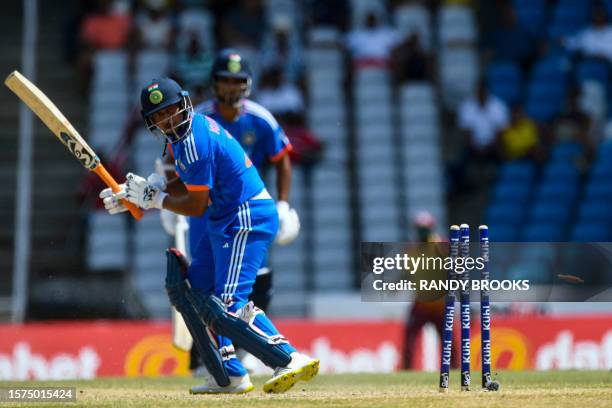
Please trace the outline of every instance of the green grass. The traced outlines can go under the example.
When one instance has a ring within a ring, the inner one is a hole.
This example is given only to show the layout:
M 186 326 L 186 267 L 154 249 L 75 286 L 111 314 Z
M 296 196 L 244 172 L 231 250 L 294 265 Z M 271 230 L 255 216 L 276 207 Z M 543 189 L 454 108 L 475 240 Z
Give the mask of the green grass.
M 439 394 L 437 387 L 438 376 L 434 373 L 414 373 L 339 375 L 320 375 L 310 382 L 300 382 L 288 393 L 277 395 L 264 394 L 261 390 L 265 377 L 254 377 L 256 390 L 247 395 L 193 396 L 188 393 L 188 388 L 198 383 L 198 379 L 186 378 L 107 378 L 88 381 L 38 382 L 0 382 L 0 387 L 12 386 L 72 386 L 77 388 L 77 402 L 68 404 L 1 404 L 7 406 L 127 407 L 247 407 L 251 408 L 262 407 L 404 407 L 485 408 L 506 407 L 519 408 L 534 407 L 543 408 L 580 407 L 595 408 L 612 406 L 612 373 L 607 371 L 561 371 L 557 372 L 500 372 L 496 378 L 501 384 L 500 392 L 459 391 L 459 375 L 455 371 L 451 377 L 451 391 L 446 394 Z M 473 372 L 472 382 L 477 385 L 479 378 L 478 373 Z

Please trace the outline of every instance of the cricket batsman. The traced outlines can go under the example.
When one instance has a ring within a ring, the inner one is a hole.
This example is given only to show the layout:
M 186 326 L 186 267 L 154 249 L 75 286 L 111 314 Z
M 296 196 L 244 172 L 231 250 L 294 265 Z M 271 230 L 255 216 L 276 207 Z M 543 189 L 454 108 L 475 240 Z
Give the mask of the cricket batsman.
M 277 193 L 276 207 L 279 215 L 279 229 L 275 241 L 278 245 L 287 245 L 297 237 L 300 229 L 299 218 L 295 210 L 290 207 L 288 200 L 291 181 L 291 162 L 288 154 L 292 147 L 282 129 L 271 113 L 262 106 L 248 99 L 251 91 L 252 75 L 249 63 L 234 49 L 225 49 L 218 54 L 212 66 L 211 77 L 215 99 L 196 106 L 195 111 L 212 118 L 240 143 L 263 179 L 270 165 L 275 169 Z M 250 298 L 256 306 L 266 312 L 272 296 L 272 272 L 265 257 L 262 264 L 258 270 L 256 280 Z M 207 216 L 206 212 L 202 217 L 189 217 L 189 236 L 190 248 L 197 248 L 197 252 L 203 254 L 208 253 L 212 264 L 212 254 L 207 233 Z M 193 271 L 193 279 L 203 279 L 206 274 L 203 266 Z M 197 348 L 192 348 L 191 364 L 195 369 L 198 358 Z M 168 179 L 173 179 L 173 172 L 165 172 Z M 246 362 L 238 349 L 241 361 L 248 367 Z M 168 159 L 173 160 L 172 154 L 168 154 Z
M 129 172 L 119 194 L 106 189 L 99 194 L 111 215 L 127 210 L 120 202 L 124 198 L 144 209 L 161 208 L 190 217 L 200 217 L 206 212 L 208 216 L 206 228 L 211 253 L 200 253 L 200 244 L 192 249 L 192 263 L 188 266 L 183 256 L 175 250 L 169 250 L 166 287 L 171 303 L 182 315 L 208 371 L 204 384 L 191 388 L 193 393 L 244 393 L 252 390 L 253 386 L 245 369 L 236 357 L 233 341 L 275 370 L 272 378 L 264 384 L 264 392 L 287 392 L 298 380 L 309 380 L 317 374 L 320 361 L 299 353 L 277 330 L 265 313 L 248 301 L 258 271 L 266 258 L 268 248 L 277 235 L 279 219 L 276 207 L 251 159 L 237 141 L 213 119 L 195 112 L 187 92 L 169 77 L 152 80 L 141 92 L 142 115 L 148 129 L 171 147 L 179 177 L 163 185 L 163 178 L 154 173 L 147 179 Z

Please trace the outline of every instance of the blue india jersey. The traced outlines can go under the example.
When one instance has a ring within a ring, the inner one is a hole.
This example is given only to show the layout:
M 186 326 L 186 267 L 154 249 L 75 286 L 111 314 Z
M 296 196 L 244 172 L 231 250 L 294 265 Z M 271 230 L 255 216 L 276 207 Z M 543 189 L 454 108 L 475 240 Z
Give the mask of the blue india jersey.
M 192 130 L 189 135 L 180 141 L 172 145 L 176 170 L 180 178 L 190 191 L 202 191 L 209 190 L 211 203 L 207 211 L 210 218 L 215 219 L 221 218 L 237 210 L 242 203 L 264 190 L 264 184 L 251 160 L 236 140 L 212 118 L 199 114 L 195 114 L 192 121 Z
M 278 123 L 270 112 L 262 106 L 250 100 L 243 100 L 241 107 L 241 111 L 237 119 L 231 123 L 227 121 L 219 114 L 215 101 L 208 101 L 195 107 L 196 112 L 201 113 L 214 119 L 238 141 L 246 152 L 262 176 L 267 165 L 281 159 L 292 147 L 287 137 Z

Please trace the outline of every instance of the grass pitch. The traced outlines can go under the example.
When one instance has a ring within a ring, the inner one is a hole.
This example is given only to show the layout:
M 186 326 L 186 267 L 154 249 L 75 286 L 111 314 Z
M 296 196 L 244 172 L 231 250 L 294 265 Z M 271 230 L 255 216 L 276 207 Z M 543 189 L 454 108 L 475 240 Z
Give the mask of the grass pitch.
M 188 394 L 189 387 L 198 383 L 196 378 L 111 378 L 86 381 L 42 382 L 0 382 L 0 387 L 15 386 L 21 387 L 72 386 L 77 388 L 77 403 L 43 403 L 42 406 L 87 407 L 227 407 L 345 407 L 432 407 L 455 408 L 536 407 L 540 408 L 583 407 L 591 408 L 612 407 L 612 371 L 564 371 L 560 372 L 499 372 L 496 378 L 502 384 L 499 392 L 485 392 L 479 391 L 459 392 L 459 372 L 452 373 L 450 393 L 440 394 L 437 387 L 438 377 L 437 373 L 412 373 L 340 375 L 320 375 L 310 382 L 300 382 L 288 393 L 277 395 L 264 394 L 261 390 L 265 377 L 254 377 L 256 390 L 246 395 L 198 396 Z M 40 407 L 41 403 L 17 404 L 9 403 L 2 406 L 29 406 Z M 479 386 L 480 374 L 473 372 L 472 383 Z

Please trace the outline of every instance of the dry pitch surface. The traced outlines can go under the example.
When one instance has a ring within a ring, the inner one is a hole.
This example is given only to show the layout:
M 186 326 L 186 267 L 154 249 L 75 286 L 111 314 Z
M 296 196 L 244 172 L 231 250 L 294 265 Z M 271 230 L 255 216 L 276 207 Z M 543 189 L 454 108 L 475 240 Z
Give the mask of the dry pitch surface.
M 446 394 L 440 394 L 437 389 L 437 375 L 433 373 L 412 373 L 344 375 L 321 375 L 306 384 L 302 382 L 286 394 L 270 395 L 262 393 L 261 387 L 265 378 L 259 377 L 254 379 L 256 390 L 247 395 L 221 396 L 189 395 L 188 388 L 199 381 L 191 378 L 138 378 L 134 379 L 112 378 L 86 381 L 46 382 L 0 382 L 0 387 L 15 385 L 20 386 L 74 386 L 77 390 L 77 402 L 60 404 L 50 403 L 4 404 L 0 406 L 10 406 L 121 407 L 250 407 L 367 407 L 432 407 L 455 408 L 474 407 L 483 408 L 508 407 L 517 408 L 536 407 L 540 408 L 583 407 L 591 408 L 612 407 L 612 371 L 566 371 L 562 372 L 500 372 L 497 377 L 503 387 L 497 392 L 459 392 L 459 375 L 455 371 L 451 377 L 451 391 Z M 473 383 L 479 378 L 478 373 L 473 373 Z

